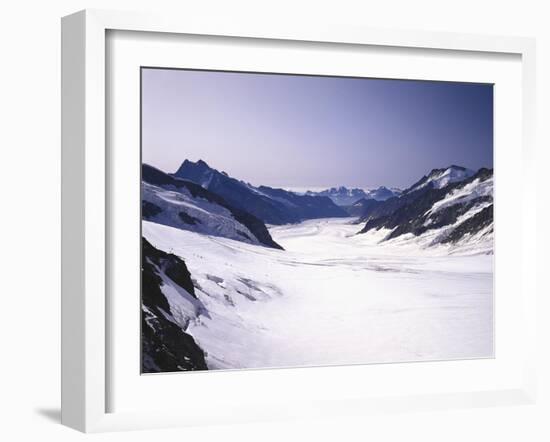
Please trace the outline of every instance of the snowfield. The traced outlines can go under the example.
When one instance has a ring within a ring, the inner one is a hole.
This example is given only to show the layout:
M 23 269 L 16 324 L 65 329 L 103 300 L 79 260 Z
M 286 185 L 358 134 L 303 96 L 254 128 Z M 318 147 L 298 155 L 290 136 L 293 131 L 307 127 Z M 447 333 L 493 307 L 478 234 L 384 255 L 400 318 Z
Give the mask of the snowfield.
M 249 229 L 234 218 L 229 210 L 215 203 L 210 202 L 203 198 L 194 198 L 187 189 L 179 189 L 169 190 L 143 182 L 142 187 L 142 200 L 161 209 L 159 213 L 152 216 L 156 223 L 206 234 L 213 234 L 255 244 L 261 244 Z M 182 213 L 186 215 L 187 222 L 180 217 Z
M 358 226 L 346 218 L 312 220 L 292 225 L 268 226 L 273 239 L 286 249 L 282 251 L 230 239 L 211 236 L 144 221 L 142 234 L 155 248 L 183 257 L 191 274 L 198 298 L 205 307 L 199 311 L 192 304 L 177 300 L 177 293 L 170 293 L 168 300 L 186 321 L 187 331 L 204 351 L 209 369 L 258 368 L 390 362 L 493 357 L 493 259 L 488 242 L 477 246 L 471 240 L 468 247 L 452 246 L 422 247 L 430 238 L 404 236 L 380 243 L 389 231 L 373 231 L 357 236 Z

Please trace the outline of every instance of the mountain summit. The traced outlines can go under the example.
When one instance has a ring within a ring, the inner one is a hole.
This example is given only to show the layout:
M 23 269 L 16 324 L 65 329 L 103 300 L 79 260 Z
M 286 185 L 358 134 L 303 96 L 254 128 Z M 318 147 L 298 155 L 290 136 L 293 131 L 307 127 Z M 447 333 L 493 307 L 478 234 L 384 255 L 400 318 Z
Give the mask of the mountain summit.
M 475 171 L 466 168 L 461 166 L 453 165 L 446 168 L 434 169 L 428 174 L 424 176 L 417 182 L 402 193 L 409 193 L 413 191 L 418 190 L 426 186 L 431 186 L 436 189 L 442 188 L 452 183 L 460 182 L 469 178 L 475 174 Z
M 219 195 L 232 205 L 250 213 L 266 223 L 279 225 L 289 223 L 294 223 L 308 219 L 332 217 L 344 217 L 348 214 L 335 204 L 330 198 L 323 196 L 301 195 L 282 189 L 273 188 L 266 186 L 255 187 L 250 184 L 231 177 L 226 172 L 221 172 L 211 167 L 203 159 L 196 162 L 185 160 L 175 173 L 174 177 L 194 182 L 204 188 Z

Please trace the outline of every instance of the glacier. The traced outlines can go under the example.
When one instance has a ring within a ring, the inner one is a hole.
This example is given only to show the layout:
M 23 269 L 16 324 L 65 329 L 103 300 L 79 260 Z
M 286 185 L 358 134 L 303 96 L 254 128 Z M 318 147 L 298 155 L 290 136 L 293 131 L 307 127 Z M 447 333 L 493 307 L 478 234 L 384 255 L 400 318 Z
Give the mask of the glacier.
M 143 220 L 143 237 L 159 250 L 178 256 L 184 260 L 190 272 L 200 310 L 192 303 L 180 301 L 175 290 L 166 298 L 180 318 L 185 318 L 185 330 L 203 351 L 208 369 L 266 368 L 481 358 L 492 357 L 494 349 L 493 310 L 493 270 L 492 235 L 483 232 L 462 242 L 434 245 L 433 237 L 441 233 L 439 228 L 418 236 L 406 234 L 387 241 L 388 229 L 374 229 L 357 236 L 356 220 L 348 218 L 324 218 L 277 226 L 268 226 L 271 236 L 285 251 L 227 237 L 215 236 Z M 449 200 L 460 196 L 452 194 Z

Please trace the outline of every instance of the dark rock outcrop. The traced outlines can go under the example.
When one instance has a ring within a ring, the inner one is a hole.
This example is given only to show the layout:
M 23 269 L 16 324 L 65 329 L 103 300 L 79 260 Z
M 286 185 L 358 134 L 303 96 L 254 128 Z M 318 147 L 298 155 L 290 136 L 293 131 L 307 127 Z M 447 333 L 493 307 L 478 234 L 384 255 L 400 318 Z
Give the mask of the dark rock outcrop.
M 490 205 L 479 212 L 461 224 L 440 242 L 445 243 L 455 243 L 467 235 L 474 235 L 493 223 L 493 205 Z
M 146 239 L 142 238 L 142 281 L 141 356 L 141 373 L 151 373 L 181 371 L 208 370 L 205 359 L 205 354 L 192 337 L 183 330 L 181 326 L 174 321 L 169 303 L 161 289 L 163 283 L 162 272 L 175 284 L 184 289 L 191 296 L 196 299 L 193 285 L 190 274 L 184 262 L 177 256 L 163 252 L 153 247 Z
M 435 212 L 431 211 L 435 204 L 451 192 L 460 189 L 476 180 L 483 182 L 492 176 L 492 170 L 483 168 L 468 178 L 461 181 L 451 183 L 444 187 L 436 188 L 430 182 L 415 190 L 407 190 L 399 198 L 391 198 L 382 202 L 364 204 L 362 208 L 363 211 L 361 221 L 366 223 L 359 233 L 365 233 L 372 229 L 388 228 L 392 230 L 386 239 L 391 239 L 407 233 L 411 233 L 416 236 L 420 235 L 431 229 L 436 229 L 456 223 L 459 217 L 477 205 L 492 202 L 492 195 L 482 195 L 470 198 L 465 201 L 458 201 L 454 204 L 442 208 Z M 471 223 L 460 229 L 463 223 L 454 230 L 450 240 L 441 242 L 455 242 L 466 233 L 480 228 L 474 226 L 482 226 L 480 213 L 466 221 Z M 487 208 L 484 208 L 483 220 L 489 222 Z

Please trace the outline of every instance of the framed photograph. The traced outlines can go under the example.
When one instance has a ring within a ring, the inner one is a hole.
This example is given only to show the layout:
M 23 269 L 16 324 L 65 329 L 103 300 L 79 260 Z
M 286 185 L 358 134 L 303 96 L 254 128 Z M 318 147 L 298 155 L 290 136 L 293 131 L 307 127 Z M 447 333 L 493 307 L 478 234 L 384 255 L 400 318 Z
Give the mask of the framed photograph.
M 534 41 L 518 38 L 310 26 L 297 29 L 260 23 L 221 24 L 195 19 L 87 10 L 62 19 L 63 262 L 62 292 L 62 422 L 85 432 L 439 408 L 474 407 L 529 403 L 534 400 L 535 234 L 535 190 L 522 185 L 531 166 L 534 146 Z

